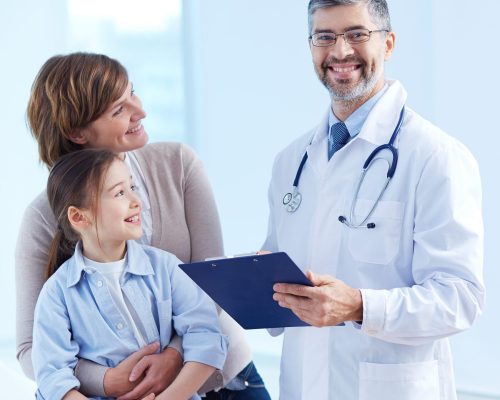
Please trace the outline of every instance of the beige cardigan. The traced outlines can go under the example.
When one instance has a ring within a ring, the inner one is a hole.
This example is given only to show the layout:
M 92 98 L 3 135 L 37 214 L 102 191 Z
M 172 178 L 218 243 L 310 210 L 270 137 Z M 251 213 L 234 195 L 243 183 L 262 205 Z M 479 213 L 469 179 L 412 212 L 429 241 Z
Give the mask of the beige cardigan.
M 153 224 L 152 245 L 175 254 L 182 262 L 197 261 L 223 254 L 222 237 L 218 215 L 212 191 L 201 162 L 190 148 L 183 144 L 170 142 L 150 144 L 134 152 L 144 176 L 150 201 Z M 55 230 L 55 221 L 44 190 L 26 209 L 19 232 L 15 255 L 16 283 L 16 325 L 17 357 L 26 376 L 34 380 L 34 375 L 31 360 L 32 336 L 34 310 L 39 293 L 45 281 L 44 272 L 48 249 Z M 223 311 L 219 316 L 222 332 L 229 337 L 228 355 L 222 373 L 217 371 L 204 385 L 202 392 L 223 386 L 238 374 L 251 360 L 251 353 L 242 328 Z M 82 392 L 96 396 L 104 396 L 103 383 L 106 368 L 85 360 L 79 360 L 75 373 L 81 383 Z

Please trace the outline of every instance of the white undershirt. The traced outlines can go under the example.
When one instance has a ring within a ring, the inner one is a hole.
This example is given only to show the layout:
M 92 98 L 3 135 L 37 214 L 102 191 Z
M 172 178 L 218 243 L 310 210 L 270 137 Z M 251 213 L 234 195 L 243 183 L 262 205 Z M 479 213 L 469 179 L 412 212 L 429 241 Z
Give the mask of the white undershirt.
M 91 260 L 83 256 L 86 271 L 98 271 L 103 278 L 109 290 L 111 296 L 114 302 L 125 321 L 131 328 L 140 348 L 147 344 L 146 337 L 141 323 L 134 309 L 126 297 L 123 293 L 120 283 L 126 264 L 126 257 L 118 261 L 106 263 L 102 263 Z
M 151 207 L 146 187 L 144 176 L 136 157 L 132 152 L 125 153 L 124 161 L 128 167 L 132 176 L 134 185 L 137 187 L 137 192 L 142 203 L 141 221 L 142 221 L 143 234 L 141 238 L 137 239 L 138 242 L 143 244 L 150 245 L 151 241 L 153 228 L 152 223 Z

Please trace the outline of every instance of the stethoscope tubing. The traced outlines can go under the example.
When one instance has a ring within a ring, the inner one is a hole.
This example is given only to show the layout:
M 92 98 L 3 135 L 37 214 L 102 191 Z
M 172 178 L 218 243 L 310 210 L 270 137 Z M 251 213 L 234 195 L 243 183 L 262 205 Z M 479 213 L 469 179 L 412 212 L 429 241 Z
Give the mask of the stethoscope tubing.
M 399 133 L 404 120 L 405 112 L 405 105 L 401 110 L 397 124 L 388 143 L 379 146 L 372 151 L 364 163 L 362 170 L 351 204 L 349 219 L 343 216 L 339 216 L 339 221 L 350 228 L 365 228 L 372 229 L 376 226 L 374 222 L 366 223 L 374 212 L 395 173 L 398 162 L 398 149 L 393 145 Z M 391 162 L 387 161 L 389 166 L 385 183 L 372 207 L 365 218 L 358 224 L 354 222 L 354 212 L 356 207 L 358 195 L 367 172 L 371 164 L 378 159 L 375 157 L 384 150 L 390 151 L 392 158 Z M 301 161 L 294 180 L 292 193 L 285 194 L 283 201 L 287 211 L 291 213 L 296 211 L 300 205 L 302 197 L 298 189 L 299 182 L 303 169 L 308 158 L 307 147 Z M 308 146 L 312 143 L 312 139 Z

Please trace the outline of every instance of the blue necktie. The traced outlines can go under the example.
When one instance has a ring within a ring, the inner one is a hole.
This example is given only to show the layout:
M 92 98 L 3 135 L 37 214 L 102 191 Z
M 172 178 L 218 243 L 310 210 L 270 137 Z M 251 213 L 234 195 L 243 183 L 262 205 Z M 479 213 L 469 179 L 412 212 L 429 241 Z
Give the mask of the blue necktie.
M 330 160 L 334 153 L 343 147 L 348 141 L 350 137 L 348 130 L 346 126 L 343 122 L 340 122 L 333 124 L 330 130 L 328 140 L 328 160 Z

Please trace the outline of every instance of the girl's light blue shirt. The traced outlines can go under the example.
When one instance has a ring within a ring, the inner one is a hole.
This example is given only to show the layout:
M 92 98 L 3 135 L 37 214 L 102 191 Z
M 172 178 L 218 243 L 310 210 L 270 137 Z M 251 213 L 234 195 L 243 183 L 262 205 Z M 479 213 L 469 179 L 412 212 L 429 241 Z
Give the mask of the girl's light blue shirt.
M 79 382 L 73 374 L 78 358 L 84 358 L 105 366 L 114 367 L 121 361 L 139 348 L 132 329 L 128 326 L 112 298 L 104 280 L 99 271 L 85 267 L 80 244 L 78 244 L 74 255 L 59 268 L 44 285 L 36 305 L 33 338 L 33 365 L 38 386 L 37 399 L 61 399 L 69 390 L 79 387 Z M 215 305 L 208 297 L 178 266 L 181 262 L 175 256 L 160 249 L 127 241 L 127 261 L 121 284 L 123 292 L 134 308 L 149 342 L 159 341 L 161 350 L 167 346 L 174 331 L 183 338 L 184 362 L 195 361 L 222 369 L 227 351 L 227 338 L 220 332 Z

